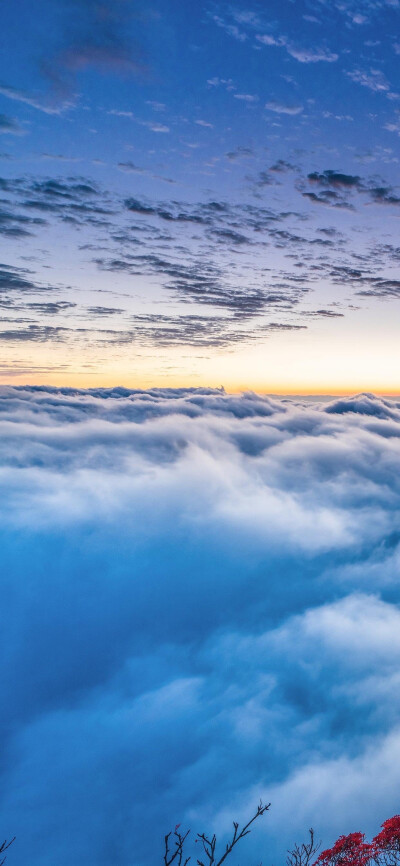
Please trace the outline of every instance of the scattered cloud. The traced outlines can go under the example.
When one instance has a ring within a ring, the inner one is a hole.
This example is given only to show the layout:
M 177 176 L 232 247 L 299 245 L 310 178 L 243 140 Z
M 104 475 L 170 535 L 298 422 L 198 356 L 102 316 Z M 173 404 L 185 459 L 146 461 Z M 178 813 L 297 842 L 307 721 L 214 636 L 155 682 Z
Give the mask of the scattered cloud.
M 28 92 L 5 84 L 0 84 L 0 94 L 11 100 L 26 104 L 38 110 L 50 115 L 59 115 L 73 107 L 75 100 L 72 98 L 60 101 L 53 98 L 49 99 L 41 95 L 35 95 Z
M 374 92 L 386 92 L 390 91 L 390 85 L 384 74 L 381 70 L 372 69 L 368 72 L 360 69 L 356 69 L 346 73 L 351 80 L 365 87 Z
M 21 328 L 20 341 L 47 339 L 80 341 L 82 316 L 86 317 L 93 345 L 155 344 L 162 339 L 164 345 L 178 345 L 180 328 L 181 344 L 223 347 L 262 340 L 279 329 L 295 330 L 303 326 L 310 303 L 303 304 L 322 277 L 336 298 L 336 281 L 348 285 L 351 294 L 367 298 L 374 292 L 378 298 L 398 297 L 398 290 L 388 270 L 397 259 L 394 247 L 381 245 L 378 255 L 375 244 L 362 260 L 349 244 L 346 235 L 335 234 L 321 223 L 313 225 L 302 212 L 280 211 L 263 203 L 231 202 L 212 198 L 198 202 L 180 201 L 174 198 L 162 202 L 133 196 L 121 200 L 85 176 L 36 178 L 26 176 L 0 180 L 0 187 L 9 200 L 0 215 L 0 230 L 7 238 L 19 240 L 41 232 L 56 221 L 89 234 L 81 244 L 79 253 L 97 269 L 120 276 L 130 293 L 142 292 L 143 277 L 153 279 L 163 305 L 158 337 L 156 321 L 149 318 L 134 321 L 134 326 L 120 320 L 112 331 L 100 330 L 82 309 L 70 309 L 68 329 L 55 331 L 44 330 L 50 309 L 27 307 L 26 302 L 4 327 L 3 339 L 9 342 L 16 329 Z M 301 167 L 283 158 L 244 178 L 248 194 L 261 201 L 296 173 L 295 192 L 305 202 L 334 210 L 355 210 L 358 201 L 369 206 L 399 207 L 400 195 L 390 184 L 333 169 L 314 171 L 303 177 Z M 3 291 L 54 292 L 54 288 L 23 269 L 3 273 Z M 127 159 L 116 167 L 125 174 L 173 183 L 172 179 L 157 175 Z M 259 152 L 243 144 L 225 155 L 229 162 L 259 159 Z M 286 267 L 266 264 L 265 251 L 268 247 L 284 255 Z M 312 318 L 327 306 L 315 304 Z M 339 315 L 329 317 L 338 319 L 346 314 L 346 304 Z M 152 311 L 144 308 L 143 316 L 152 316 Z M 283 107 L 274 102 L 274 111 Z
M 225 20 L 219 15 L 212 14 L 210 17 L 215 24 L 220 28 L 224 30 L 228 35 L 232 37 L 236 40 L 240 42 L 245 42 L 247 39 L 247 34 L 242 30 L 235 24 L 230 23 Z
M 232 79 L 226 79 L 216 76 L 207 80 L 207 84 L 211 87 L 222 87 L 229 91 L 235 90 L 236 88 L 234 84 Z
M 234 161 L 244 159 L 253 159 L 255 155 L 253 148 L 244 146 L 239 146 L 232 150 L 226 153 L 226 158 L 231 161 Z
M 244 93 L 234 93 L 234 98 L 250 103 L 253 103 L 258 102 L 259 98 L 258 96 L 250 94 Z
M 146 170 L 142 168 L 137 166 L 131 161 L 124 162 L 119 162 L 117 165 L 118 169 L 126 173 L 134 173 L 141 174 L 146 173 Z
M 280 114 L 283 114 L 295 116 L 303 112 L 304 108 L 300 105 L 290 105 L 276 101 L 272 100 L 265 104 L 265 108 L 270 111 Z
M 338 54 L 327 49 L 310 49 L 298 48 L 289 44 L 286 47 L 289 54 L 301 63 L 313 63 L 326 62 L 331 63 L 337 61 L 339 56 Z
M 40 286 L 31 279 L 31 272 L 27 269 L 8 265 L 1 263 L 0 266 L 0 294 L 8 293 L 35 293 L 42 290 Z
M 339 54 L 333 52 L 327 48 L 314 47 L 308 48 L 301 47 L 293 43 L 285 36 L 277 36 L 267 33 L 255 35 L 257 42 L 268 47 L 272 46 L 284 48 L 291 57 L 304 64 L 313 63 L 326 62 L 330 63 L 338 61 Z
M 358 176 L 349 175 L 333 170 L 326 170 L 322 173 L 314 172 L 308 174 L 308 180 L 313 183 L 323 186 L 327 186 L 335 188 L 343 188 L 347 189 L 354 188 L 358 189 L 362 188 L 361 178 Z
M 286 42 L 285 37 L 276 37 L 271 34 L 257 34 L 255 38 L 260 43 L 267 46 L 285 46 Z
M 4 134 L 23 135 L 24 131 L 16 119 L 0 113 L 0 134 Z

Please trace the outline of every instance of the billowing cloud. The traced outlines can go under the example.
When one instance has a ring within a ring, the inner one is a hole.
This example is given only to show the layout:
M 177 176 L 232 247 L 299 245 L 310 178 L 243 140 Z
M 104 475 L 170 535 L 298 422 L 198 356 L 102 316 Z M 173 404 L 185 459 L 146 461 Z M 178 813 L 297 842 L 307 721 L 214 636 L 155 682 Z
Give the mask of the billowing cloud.
M 398 809 L 399 761 L 399 536 L 400 402 L 366 394 L 337 400 L 272 399 L 254 394 L 228 395 L 222 389 L 132 390 L 121 388 L 88 390 L 7 386 L 0 390 L 0 487 L 2 602 L 1 660 L 3 727 L 1 824 L 7 834 L 15 833 L 14 864 L 115 863 L 149 866 L 161 858 L 163 833 L 175 825 L 228 832 L 233 818 L 248 815 L 261 795 L 273 803 L 262 825 L 246 840 L 248 861 L 277 860 L 312 824 L 325 843 L 350 830 L 376 831 L 381 820 Z

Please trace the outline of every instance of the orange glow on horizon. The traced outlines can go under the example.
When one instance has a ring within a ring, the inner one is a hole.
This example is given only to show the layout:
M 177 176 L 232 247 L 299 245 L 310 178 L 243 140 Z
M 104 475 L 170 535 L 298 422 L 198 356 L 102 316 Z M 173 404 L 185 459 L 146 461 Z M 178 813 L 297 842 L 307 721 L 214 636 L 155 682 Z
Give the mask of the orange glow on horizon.
M 299 382 L 294 383 L 282 382 L 277 384 L 246 381 L 235 383 L 211 382 L 204 379 L 178 376 L 160 377 L 158 381 L 152 376 L 117 375 L 109 373 L 91 373 L 74 371 L 73 373 L 35 374 L 29 375 L 25 374 L 9 376 L 0 374 L 0 386 L 17 386 L 66 387 L 82 389 L 123 387 L 129 389 L 149 390 L 159 388 L 223 388 L 227 393 L 236 394 L 248 391 L 278 397 L 293 396 L 327 397 L 351 396 L 361 393 L 372 393 L 378 396 L 396 397 L 400 395 L 400 385 L 393 388 L 382 383 L 377 387 L 364 382 L 355 383 L 349 387 L 333 386 L 327 383 L 325 389 L 320 381 L 317 385 L 304 382 L 301 387 Z
M 0 383 L 11 385 L 35 385 L 79 388 L 120 387 L 141 389 L 164 388 L 224 387 L 229 394 L 248 391 L 279 396 L 348 396 L 363 392 L 392 396 L 400 395 L 400 374 L 397 318 L 391 317 L 389 326 L 377 321 L 376 315 L 374 321 L 360 322 L 357 330 L 345 319 L 339 331 L 330 320 L 304 331 L 276 334 L 263 342 L 245 344 L 234 349 L 195 348 L 188 346 L 170 346 L 157 349 L 126 346 L 102 356 L 97 345 L 72 344 L 66 353 L 66 346 L 49 343 L 24 347 L 10 347 L 0 371 Z

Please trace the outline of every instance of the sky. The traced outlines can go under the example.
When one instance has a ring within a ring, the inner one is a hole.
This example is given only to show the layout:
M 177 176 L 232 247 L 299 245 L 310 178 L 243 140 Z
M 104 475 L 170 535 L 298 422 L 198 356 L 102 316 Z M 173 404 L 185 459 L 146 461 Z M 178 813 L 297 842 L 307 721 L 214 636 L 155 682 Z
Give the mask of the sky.
M 190 831 L 188 852 L 196 863 L 195 832 L 217 833 L 222 850 L 235 820 L 246 822 L 261 800 L 272 805 L 244 842 L 235 864 L 284 864 L 288 847 L 305 840 L 311 825 L 324 848 L 345 832 L 376 834 L 382 821 L 399 812 L 400 766 L 400 533 L 399 262 L 400 0 L 271 0 L 249 4 L 168 0 L 4 0 L 0 12 L 0 692 L 0 840 L 16 835 L 6 865 L 19 866 L 153 866 L 162 862 L 164 835 L 178 824 Z
M 4 383 L 68 385 L 75 387 L 224 387 L 233 392 L 248 388 L 268 393 L 398 393 L 399 226 L 398 141 L 400 130 L 400 5 L 398 0 L 274 0 L 260 3 L 183 3 L 179 0 L 55 0 L 6 2 L 1 9 L 0 113 L 1 351 L 0 381 Z
M 163 861 L 163 835 L 180 823 L 182 830 L 191 829 L 189 852 L 196 863 L 195 832 L 216 832 L 222 845 L 235 819 L 246 821 L 261 799 L 272 806 L 231 859 L 232 864 L 283 864 L 290 845 L 305 840 L 310 826 L 326 848 L 342 833 L 361 831 L 372 837 L 385 819 L 399 812 L 400 764 L 400 611 L 399 606 L 400 400 L 364 395 L 323 400 L 231 394 L 214 389 L 70 389 L 3 386 L 0 390 L 0 504 L 1 644 L 0 839 L 17 835 L 6 862 L 13 866 L 152 866 Z

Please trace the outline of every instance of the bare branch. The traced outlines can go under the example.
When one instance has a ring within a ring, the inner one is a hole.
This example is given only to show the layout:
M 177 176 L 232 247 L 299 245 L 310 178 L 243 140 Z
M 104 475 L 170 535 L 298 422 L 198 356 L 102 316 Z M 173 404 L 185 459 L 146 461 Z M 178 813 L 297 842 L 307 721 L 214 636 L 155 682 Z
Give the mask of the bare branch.
M 16 837 L 13 837 L 8 843 L 5 839 L 1 845 L 0 843 L 0 854 L 5 852 L 12 844 L 15 840 Z M 3 866 L 6 858 L 5 856 L 0 862 L 0 866 Z
M 286 861 L 287 866 L 309 866 L 311 860 L 318 851 L 321 843 L 315 843 L 315 837 L 312 827 L 309 831 L 310 838 L 308 843 L 302 843 L 300 846 L 296 844 L 292 850 L 288 852 L 288 855 Z
M 207 838 L 204 833 L 197 835 L 197 839 L 202 842 L 204 853 L 208 861 L 206 865 L 203 860 L 197 859 L 198 866 L 220 866 L 231 852 L 236 844 L 243 838 L 251 832 L 250 827 L 256 819 L 269 810 L 271 803 L 264 805 L 261 800 L 257 810 L 250 820 L 249 820 L 240 831 L 238 822 L 233 822 L 234 831 L 230 842 L 226 844 L 225 851 L 217 861 L 216 856 L 216 844 L 217 842 L 215 833 L 211 839 Z M 306 864 L 298 864 L 298 866 L 306 866 Z M 297 864 L 292 865 L 297 866 Z
M 165 866 L 170 866 L 177 858 L 177 866 L 187 866 L 187 864 L 191 858 L 187 857 L 183 864 L 183 847 L 186 839 L 190 832 L 190 829 L 183 835 L 175 829 L 174 833 L 175 841 L 175 850 L 170 851 L 169 842 L 172 833 L 165 834 L 164 840 L 165 845 L 164 862 Z

